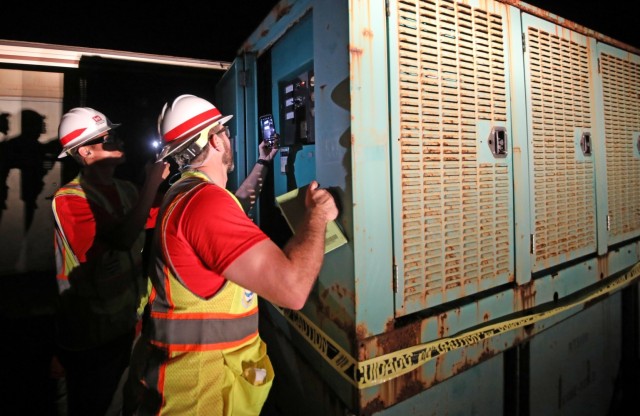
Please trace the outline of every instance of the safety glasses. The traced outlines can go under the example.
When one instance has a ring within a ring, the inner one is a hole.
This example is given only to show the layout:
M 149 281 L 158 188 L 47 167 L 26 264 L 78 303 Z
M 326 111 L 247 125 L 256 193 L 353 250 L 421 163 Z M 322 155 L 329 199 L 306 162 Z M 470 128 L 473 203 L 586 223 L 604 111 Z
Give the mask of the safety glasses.
M 106 134 L 83 144 L 83 146 L 99 144 L 115 144 L 120 141 L 120 139 L 118 135 L 115 131 L 111 130 Z
M 210 138 L 214 135 L 220 135 L 224 133 L 228 138 L 231 138 L 229 127 L 225 126 L 222 126 L 221 128 L 216 131 L 211 131 L 209 134 L 209 138 Z

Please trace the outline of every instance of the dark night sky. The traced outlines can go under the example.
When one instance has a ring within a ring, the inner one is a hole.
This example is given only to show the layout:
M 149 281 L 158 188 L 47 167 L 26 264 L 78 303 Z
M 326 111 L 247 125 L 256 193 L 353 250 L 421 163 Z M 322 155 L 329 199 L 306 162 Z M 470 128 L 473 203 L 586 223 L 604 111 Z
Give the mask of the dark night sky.
M 623 1 L 619 0 L 614 1 L 600 0 L 595 1 L 591 0 L 531 0 L 526 2 L 568 20 L 572 21 L 602 34 L 640 49 L 640 33 L 638 29 L 638 23 L 637 2 L 632 0 Z
M 5 0 L 0 9 L 0 39 L 117 50 L 212 60 L 232 61 L 241 45 L 277 3 L 277 0 L 246 1 L 241 0 L 192 2 L 183 1 L 163 2 L 140 2 L 133 0 L 126 2 L 79 2 L 74 0 L 57 2 L 48 1 L 39 3 L 16 0 Z
M 146 2 L 130 1 L 117 6 L 121 2 L 43 2 L 38 5 L 32 2 L 14 0 L 11 4 L 5 0 L 0 13 L 0 39 L 50 43 L 73 46 L 103 48 L 116 50 L 226 61 L 233 60 L 239 48 L 278 1 L 274 0 L 242 1 L 209 1 L 196 6 L 194 2 L 172 2 L 170 6 L 152 6 Z M 640 34 L 637 27 L 634 1 L 533 0 L 526 2 L 640 49 Z

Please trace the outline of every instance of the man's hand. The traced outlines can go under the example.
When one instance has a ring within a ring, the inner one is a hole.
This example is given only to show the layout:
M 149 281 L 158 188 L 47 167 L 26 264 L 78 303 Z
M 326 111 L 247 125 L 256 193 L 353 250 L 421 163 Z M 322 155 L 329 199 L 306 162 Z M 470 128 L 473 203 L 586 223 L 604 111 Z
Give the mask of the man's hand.
M 158 187 L 168 176 L 170 172 L 170 163 L 163 161 L 157 161 L 159 162 L 149 163 L 145 166 L 146 178 L 146 182 L 153 186 Z
M 262 141 L 259 146 L 259 154 L 258 158 L 263 159 L 267 161 L 271 161 L 275 156 L 279 149 L 277 146 L 278 144 L 277 138 L 273 147 L 269 147 L 265 141 Z
M 332 195 L 328 190 L 319 188 L 318 182 L 314 180 L 310 183 L 305 196 L 305 203 L 306 207 L 311 213 L 313 218 L 321 218 L 324 220 L 325 224 L 337 218 L 338 212 L 338 208 Z

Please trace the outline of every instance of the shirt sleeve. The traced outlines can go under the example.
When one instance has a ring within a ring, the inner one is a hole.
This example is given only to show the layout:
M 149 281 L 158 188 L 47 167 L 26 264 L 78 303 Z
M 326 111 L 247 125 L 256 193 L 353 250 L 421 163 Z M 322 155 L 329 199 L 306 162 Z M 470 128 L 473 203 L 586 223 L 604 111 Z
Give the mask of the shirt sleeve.
M 163 195 L 158 193 L 155 198 L 153 203 L 150 209 L 149 214 L 145 223 L 145 229 L 151 229 L 155 228 L 161 204 Z
M 65 236 L 79 262 L 85 262 L 87 259 L 87 252 L 93 247 L 96 234 L 96 221 L 87 199 L 73 195 L 67 195 L 56 197 L 55 201 L 58 220 Z
M 191 200 L 190 214 L 184 224 L 185 235 L 192 244 L 196 253 L 210 269 L 220 274 L 239 256 L 254 245 L 268 237 L 252 221 L 228 192 L 216 186 L 207 186 Z

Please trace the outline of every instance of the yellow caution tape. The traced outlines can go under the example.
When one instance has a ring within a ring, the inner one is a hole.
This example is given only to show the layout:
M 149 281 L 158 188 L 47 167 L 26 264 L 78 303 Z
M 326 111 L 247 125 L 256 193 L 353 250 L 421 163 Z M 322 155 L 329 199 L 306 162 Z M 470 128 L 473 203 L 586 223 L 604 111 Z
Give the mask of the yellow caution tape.
M 607 294 L 617 291 L 640 277 L 640 263 L 638 263 L 630 271 L 592 292 L 582 296 L 578 299 L 542 312 L 533 313 L 461 333 L 457 335 L 428 342 L 359 362 L 332 340 L 316 325 L 301 313 L 287 309 L 276 308 L 288 321 L 339 374 L 358 389 L 363 389 L 378 385 L 415 370 L 430 360 L 450 351 L 470 346 L 500 334 L 538 322 Z

